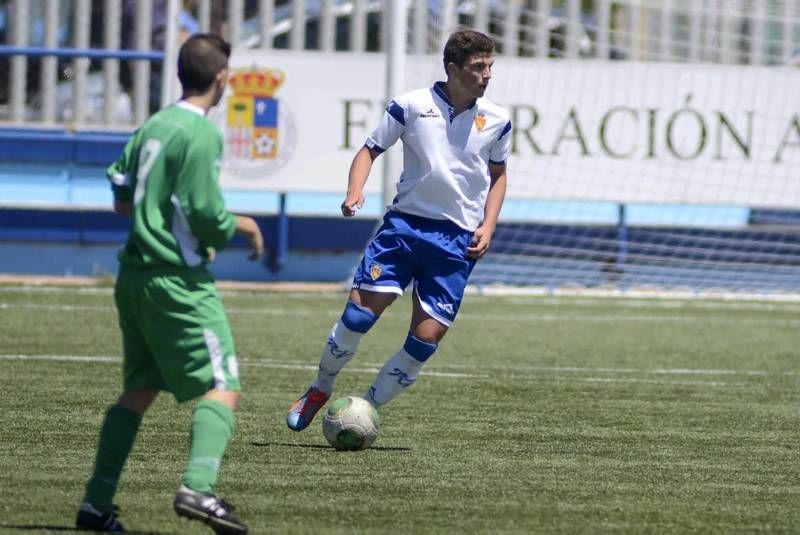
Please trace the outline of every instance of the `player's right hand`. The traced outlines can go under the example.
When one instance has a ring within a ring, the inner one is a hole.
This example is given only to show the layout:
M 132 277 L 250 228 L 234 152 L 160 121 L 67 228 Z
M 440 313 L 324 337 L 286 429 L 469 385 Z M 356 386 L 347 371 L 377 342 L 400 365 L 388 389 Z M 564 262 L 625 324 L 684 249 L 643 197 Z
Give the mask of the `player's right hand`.
M 345 217 L 350 217 L 354 216 L 358 209 L 362 208 L 365 202 L 363 194 L 356 195 L 348 195 L 341 205 L 341 209 L 342 213 Z

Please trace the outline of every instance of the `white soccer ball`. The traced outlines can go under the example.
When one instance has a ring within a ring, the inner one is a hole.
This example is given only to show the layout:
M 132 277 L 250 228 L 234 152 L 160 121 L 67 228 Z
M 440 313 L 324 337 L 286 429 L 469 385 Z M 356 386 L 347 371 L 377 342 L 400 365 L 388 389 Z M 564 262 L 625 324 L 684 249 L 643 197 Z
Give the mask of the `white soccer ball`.
M 328 407 L 323 419 L 323 432 L 328 442 L 338 450 L 361 450 L 369 448 L 378 437 L 380 426 L 380 420 L 378 412 L 369 402 L 362 398 L 354 396 L 347 396 L 333 401 Z

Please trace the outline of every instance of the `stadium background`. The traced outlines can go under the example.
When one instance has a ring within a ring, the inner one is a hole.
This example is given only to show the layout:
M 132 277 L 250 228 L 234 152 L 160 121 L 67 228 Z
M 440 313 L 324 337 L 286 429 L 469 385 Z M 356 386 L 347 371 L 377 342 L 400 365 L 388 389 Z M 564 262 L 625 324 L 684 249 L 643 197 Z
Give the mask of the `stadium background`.
M 284 69 L 287 87 L 269 97 L 296 117 L 272 117 L 279 150 L 263 161 L 228 166 L 222 181 L 230 209 L 258 216 L 271 250 L 263 265 L 248 265 L 235 254 L 221 254 L 212 267 L 219 278 L 258 281 L 290 280 L 344 281 L 375 224 L 400 159 L 392 156 L 384 180 L 374 172 L 365 211 L 352 221 L 336 217 L 350 157 L 381 109 L 376 105 L 359 117 L 357 106 L 436 79 L 442 42 L 453 28 L 470 27 L 490 33 L 499 45 L 496 75 L 488 96 L 502 104 L 515 105 L 519 146 L 510 162 L 512 187 L 489 258 L 474 273 L 475 284 L 546 289 L 598 288 L 627 293 L 638 289 L 790 296 L 800 285 L 797 233 L 800 216 L 796 181 L 800 132 L 797 98 L 787 94 L 797 84 L 798 6 L 793 2 L 763 0 L 711 1 L 417 1 L 407 2 L 279 1 L 20 1 L 0 2 L 0 56 L 9 75 L 0 92 L 0 273 L 110 276 L 116 269 L 115 252 L 124 238 L 126 222 L 112 214 L 103 168 L 114 159 L 131 130 L 177 91 L 173 63 L 180 34 L 211 29 L 223 33 L 236 44 L 232 64 L 242 69 Z M 657 119 L 660 132 L 674 126 L 654 162 L 655 141 L 637 161 L 614 161 L 634 134 L 643 145 Z M 658 102 L 673 106 L 656 119 L 647 80 L 666 76 Z M 331 147 L 316 149 L 314 132 L 331 123 L 338 133 Z M 549 127 L 543 113 L 558 100 L 563 109 Z M 549 131 L 551 150 L 531 149 Z M 606 150 L 599 158 L 584 158 L 594 143 Z M 308 161 L 300 176 L 287 176 L 287 169 Z M 293 139 L 298 141 L 291 156 L 280 156 Z M 352 95 L 350 103 L 325 84 Z M 685 77 L 669 87 L 669 73 Z M 300 63 L 301 74 L 286 66 Z M 602 120 L 590 126 L 592 112 Z M 217 117 L 225 129 L 227 115 Z

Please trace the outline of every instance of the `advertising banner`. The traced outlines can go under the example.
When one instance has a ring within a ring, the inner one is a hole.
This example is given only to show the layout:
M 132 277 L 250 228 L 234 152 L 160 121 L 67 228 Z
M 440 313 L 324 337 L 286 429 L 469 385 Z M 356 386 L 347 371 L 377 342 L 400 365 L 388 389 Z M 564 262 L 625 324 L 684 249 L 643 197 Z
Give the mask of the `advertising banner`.
M 542 60 L 497 56 L 487 97 L 510 110 L 513 126 L 512 155 L 509 161 L 509 197 L 522 199 L 707 204 L 800 208 L 800 70 L 787 67 L 771 67 L 566 60 Z M 233 53 L 230 87 L 222 105 L 210 115 L 223 131 L 226 146 L 221 175 L 223 187 L 231 189 L 344 193 L 351 159 L 373 129 L 385 107 L 385 57 L 380 54 L 364 54 L 246 50 Z M 439 56 L 408 56 L 405 76 L 407 89 L 427 86 L 445 77 Z M 382 184 L 379 158 L 367 186 L 367 193 L 379 193 Z

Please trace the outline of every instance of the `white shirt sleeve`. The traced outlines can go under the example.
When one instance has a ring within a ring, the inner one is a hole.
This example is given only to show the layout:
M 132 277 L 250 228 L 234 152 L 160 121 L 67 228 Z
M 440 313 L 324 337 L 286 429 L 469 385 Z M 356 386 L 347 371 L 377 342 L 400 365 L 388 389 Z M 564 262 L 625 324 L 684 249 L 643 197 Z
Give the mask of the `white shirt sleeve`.
M 510 148 L 511 132 L 512 126 L 510 121 L 508 121 L 502 130 L 499 137 L 492 147 L 490 154 L 490 163 L 501 164 L 505 163 L 508 157 Z
M 389 102 L 378 126 L 367 139 L 366 144 L 367 147 L 380 153 L 391 147 L 401 136 L 405 132 L 407 113 L 407 107 L 396 99 Z

